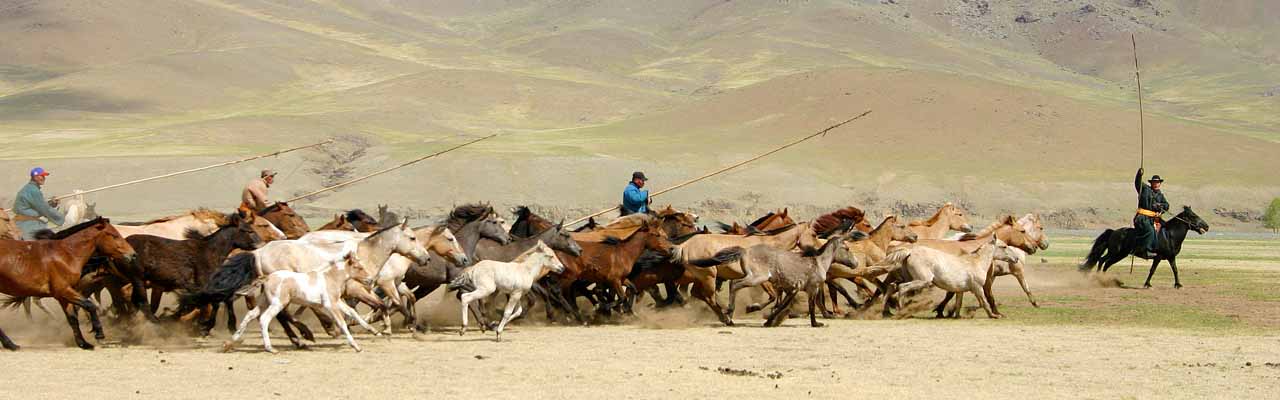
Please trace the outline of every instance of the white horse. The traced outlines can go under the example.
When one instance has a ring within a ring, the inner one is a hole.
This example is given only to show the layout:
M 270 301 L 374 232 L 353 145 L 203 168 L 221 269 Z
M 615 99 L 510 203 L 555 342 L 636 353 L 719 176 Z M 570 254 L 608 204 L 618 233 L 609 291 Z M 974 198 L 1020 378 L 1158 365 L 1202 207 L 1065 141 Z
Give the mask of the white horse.
M 483 260 L 466 269 L 448 285 L 448 289 L 460 291 L 462 319 L 460 335 L 465 334 L 468 324 L 468 307 L 474 301 L 485 298 L 495 293 L 506 293 L 508 298 L 503 317 L 496 329 L 496 340 L 501 342 L 501 334 L 509 320 L 525 312 L 521 300 L 524 293 L 528 292 L 534 283 L 551 272 L 562 273 L 565 267 L 552 249 L 543 242 L 539 241 L 536 246 L 521 254 L 511 262 L 502 262 L 490 260 Z
M 986 296 L 986 281 L 994 260 L 1016 262 L 1016 258 L 1009 252 L 1007 247 L 992 236 L 989 243 L 981 246 L 975 253 L 961 256 L 957 256 L 944 251 L 921 245 L 904 246 L 891 251 L 881 265 L 891 266 L 890 271 L 905 267 L 908 271 L 912 281 L 899 284 L 890 284 L 887 296 L 891 296 L 897 292 L 910 293 L 936 286 L 948 292 L 957 294 L 957 309 L 960 309 L 964 291 L 973 293 L 990 318 L 1000 318 L 999 314 L 994 314 Z
M 76 190 L 72 196 L 60 201 L 57 208 L 64 216 L 64 220 L 63 224 L 53 229 L 56 231 L 65 229 L 93 219 L 97 217 L 94 205 L 88 204 L 85 200 L 81 190 Z
M 380 268 L 378 273 L 374 278 L 374 287 L 382 290 L 384 295 L 406 318 L 406 323 L 411 323 L 414 316 L 412 305 L 417 302 L 412 291 L 403 282 L 406 274 L 415 264 L 413 260 L 394 253 Z M 454 235 L 445 225 L 421 227 L 413 230 L 428 252 L 445 258 L 460 266 L 469 265 L 469 259 Z M 314 243 L 342 242 L 362 239 L 371 234 L 350 231 L 330 230 L 309 232 L 298 240 Z M 386 333 L 392 332 L 390 317 L 382 310 L 376 310 L 365 319 L 373 322 L 382 317 Z
M 349 279 L 364 280 L 370 278 L 363 273 L 366 269 L 357 267 L 356 252 L 352 246 L 340 260 L 332 261 L 323 269 L 303 273 L 283 270 L 276 271 L 267 276 L 260 292 L 263 300 L 247 313 L 232 338 L 224 346 L 224 350 L 228 351 L 240 342 L 249 322 L 258 317 L 260 323 L 264 347 L 268 352 L 276 353 L 270 342 L 269 328 L 271 321 L 290 304 L 299 303 L 318 312 L 327 311 L 329 316 L 334 319 L 351 347 L 358 352 L 362 351 L 351 334 L 344 317 L 349 317 L 376 336 L 381 335 L 341 299 Z

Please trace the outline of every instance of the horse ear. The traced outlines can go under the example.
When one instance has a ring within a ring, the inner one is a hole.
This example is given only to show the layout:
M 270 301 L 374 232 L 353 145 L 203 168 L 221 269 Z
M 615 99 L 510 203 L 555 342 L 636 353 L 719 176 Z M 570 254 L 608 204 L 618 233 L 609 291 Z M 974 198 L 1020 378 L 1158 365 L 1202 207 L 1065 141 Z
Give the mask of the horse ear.
M 403 229 L 407 229 L 408 227 L 409 218 L 408 217 L 404 217 L 401 224 L 401 228 Z
M 1012 225 L 1016 225 L 1016 219 L 1011 215 L 1005 215 L 1001 222 L 1007 224 Z
M 556 230 L 561 230 L 563 229 L 564 221 L 565 220 L 561 219 L 556 226 Z

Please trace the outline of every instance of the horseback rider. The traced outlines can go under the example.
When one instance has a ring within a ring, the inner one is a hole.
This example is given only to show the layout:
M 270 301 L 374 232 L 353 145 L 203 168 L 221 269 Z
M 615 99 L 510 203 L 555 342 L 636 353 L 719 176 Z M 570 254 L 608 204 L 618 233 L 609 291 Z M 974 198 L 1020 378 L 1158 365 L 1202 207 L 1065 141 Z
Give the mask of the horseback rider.
M 1149 185 L 1142 182 L 1144 174 L 1143 168 L 1139 168 L 1135 180 L 1135 188 L 1138 193 L 1138 209 L 1133 221 L 1136 234 L 1135 240 L 1138 245 L 1135 252 L 1139 257 L 1148 258 L 1154 257 L 1158 242 L 1157 232 L 1161 214 L 1169 210 L 1169 204 L 1160 189 L 1164 180 L 1158 175 L 1153 175 L 1148 181 Z
M 35 232 L 49 228 L 46 221 L 41 219 L 42 216 L 55 225 L 61 226 L 64 222 L 64 215 L 56 209 L 59 202 L 55 199 L 45 200 L 41 188 L 45 183 L 49 172 L 40 167 L 36 167 L 29 172 L 30 180 L 17 194 L 13 207 L 15 215 L 14 220 L 21 233 L 23 240 L 35 240 Z
M 270 169 L 265 169 L 260 172 L 260 177 L 249 182 L 243 189 L 241 203 L 238 210 L 246 213 L 251 212 L 256 214 L 259 213 L 268 206 L 267 201 L 268 190 L 274 182 L 274 177 L 278 174 Z
M 620 208 L 622 216 L 638 213 L 648 213 L 648 206 L 651 202 L 648 191 L 643 189 L 648 179 L 642 171 L 637 171 L 632 174 L 632 179 L 624 190 L 623 194 L 622 203 Z

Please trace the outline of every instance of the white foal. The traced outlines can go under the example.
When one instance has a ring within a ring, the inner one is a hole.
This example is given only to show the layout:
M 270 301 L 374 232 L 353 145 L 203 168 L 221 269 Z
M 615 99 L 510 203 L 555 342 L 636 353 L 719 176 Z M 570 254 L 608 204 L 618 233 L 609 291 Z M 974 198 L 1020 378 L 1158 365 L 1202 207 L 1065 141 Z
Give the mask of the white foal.
M 521 300 L 524 293 L 528 292 L 534 283 L 550 272 L 562 273 L 565 268 L 552 249 L 540 240 L 537 245 L 523 253 L 511 262 L 502 262 L 490 260 L 481 261 L 466 269 L 448 285 L 449 289 L 459 290 L 461 303 L 462 317 L 461 335 L 465 333 L 468 323 L 468 307 L 474 301 L 485 298 L 495 293 L 507 293 L 508 298 L 503 317 L 496 329 L 497 341 L 501 341 L 501 334 L 509 320 L 525 312 Z

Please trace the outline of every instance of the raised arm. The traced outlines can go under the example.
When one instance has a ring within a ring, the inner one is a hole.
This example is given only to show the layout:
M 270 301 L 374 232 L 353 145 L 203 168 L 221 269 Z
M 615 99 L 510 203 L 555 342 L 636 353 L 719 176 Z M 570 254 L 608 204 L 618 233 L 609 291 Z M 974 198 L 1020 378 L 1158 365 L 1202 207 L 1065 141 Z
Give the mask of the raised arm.
M 1137 174 L 1135 178 L 1135 189 L 1138 193 L 1142 193 L 1142 189 L 1143 185 L 1142 179 L 1144 174 L 1144 169 L 1140 167 L 1137 171 Z

